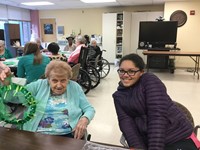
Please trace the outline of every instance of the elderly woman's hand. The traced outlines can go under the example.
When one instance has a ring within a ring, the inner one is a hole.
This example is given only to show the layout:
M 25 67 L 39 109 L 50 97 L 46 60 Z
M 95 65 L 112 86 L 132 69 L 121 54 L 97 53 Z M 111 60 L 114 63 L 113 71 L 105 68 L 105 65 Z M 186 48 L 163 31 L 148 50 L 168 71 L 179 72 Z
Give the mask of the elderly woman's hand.
M 5 78 L 6 78 L 11 75 L 11 71 L 10 68 L 1 62 L 0 63 L 0 81 L 3 82 L 4 82 Z
M 77 124 L 74 131 L 74 138 L 77 139 L 81 139 L 84 135 L 86 132 L 87 126 L 89 122 L 87 118 L 86 117 L 82 117 L 82 119 L 81 117 Z

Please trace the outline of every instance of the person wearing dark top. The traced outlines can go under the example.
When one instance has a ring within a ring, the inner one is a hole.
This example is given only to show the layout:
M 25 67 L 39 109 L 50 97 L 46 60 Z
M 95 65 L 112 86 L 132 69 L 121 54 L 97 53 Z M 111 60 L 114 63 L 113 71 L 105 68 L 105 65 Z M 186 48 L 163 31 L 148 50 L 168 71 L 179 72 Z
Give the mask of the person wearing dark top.
M 194 135 L 192 125 L 186 117 L 184 113 L 178 108 L 167 93 L 166 87 L 163 83 L 158 77 L 151 73 L 145 73 L 144 70 L 145 65 L 144 62 L 140 56 L 136 54 L 129 54 L 123 57 L 122 57 L 119 63 L 119 67 L 118 72 L 120 80 L 119 85 L 116 92 L 113 93 L 114 102 L 116 111 L 118 118 L 119 126 L 130 148 L 136 149 L 151 150 L 195 150 L 199 149 L 195 146 L 196 135 L 194 138 L 190 138 Z
M 58 44 L 54 42 L 53 42 L 49 44 L 47 48 L 48 51 L 52 53 L 52 55 L 48 55 L 51 60 L 61 60 L 67 62 L 67 58 L 64 54 L 60 54 L 58 53 L 60 48 Z
M 85 45 L 88 46 L 90 45 L 90 39 L 89 35 L 84 35 L 85 41 L 86 39 Z
M 92 40 L 91 43 L 91 44 L 90 48 L 94 50 L 95 52 L 94 56 L 92 57 L 96 58 L 99 54 L 100 59 L 102 55 L 102 52 L 100 48 L 97 44 L 96 40 Z

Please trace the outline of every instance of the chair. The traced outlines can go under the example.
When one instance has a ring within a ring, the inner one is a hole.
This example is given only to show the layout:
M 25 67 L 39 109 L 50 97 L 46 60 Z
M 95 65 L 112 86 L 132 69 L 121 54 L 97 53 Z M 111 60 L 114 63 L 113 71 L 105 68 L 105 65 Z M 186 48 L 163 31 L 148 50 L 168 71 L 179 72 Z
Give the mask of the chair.
M 73 75 L 71 79 L 72 80 L 77 81 L 80 69 L 80 63 L 77 64 L 72 67 L 72 71 Z
M 87 59 L 89 50 L 87 47 L 81 47 L 80 53 L 78 61 L 79 64 L 80 62 L 81 68 L 85 68 L 86 66 Z
M 191 113 L 190 112 L 184 105 L 178 102 L 174 101 L 174 102 L 178 108 L 182 111 L 184 112 L 182 113 L 184 113 L 186 117 L 190 122 L 194 128 L 194 132 L 196 136 L 198 132 L 198 130 L 200 127 L 200 125 L 195 126 L 194 124 L 194 120 Z M 120 142 L 124 147 L 129 148 L 128 144 L 123 134 L 122 134 L 120 138 Z
M 88 59 L 88 64 L 95 67 L 98 71 L 100 75 L 101 80 L 102 79 L 104 78 L 109 74 L 110 70 L 110 64 L 107 60 L 102 57 L 102 53 L 106 51 L 107 50 L 103 50 L 100 52 L 103 52 L 95 57 L 91 57 L 93 58 Z
M 191 113 L 190 112 L 184 105 L 178 102 L 174 101 L 174 102 L 178 108 L 182 111 L 183 111 L 183 112 L 188 120 L 189 120 L 193 127 L 196 126 L 194 124 L 194 120 Z

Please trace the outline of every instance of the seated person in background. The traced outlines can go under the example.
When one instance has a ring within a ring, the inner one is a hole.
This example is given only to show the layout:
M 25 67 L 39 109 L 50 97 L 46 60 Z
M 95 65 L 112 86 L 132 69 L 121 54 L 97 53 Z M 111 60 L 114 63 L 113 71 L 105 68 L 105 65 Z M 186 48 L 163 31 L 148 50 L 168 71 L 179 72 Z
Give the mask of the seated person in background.
M 66 38 L 68 42 L 69 43 L 65 46 L 64 51 L 67 51 L 72 52 L 76 49 L 76 45 L 72 42 L 74 41 L 74 37 L 72 36 L 70 36 Z
M 94 55 L 93 53 L 92 57 L 95 58 L 99 55 L 99 58 L 101 58 L 102 54 L 102 52 L 100 48 L 97 44 L 96 40 L 93 40 L 91 41 L 90 50 L 94 50 Z
M 26 47 L 26 49 L 24 55 L 21 57 L 18 63 L 17 72 L 17 76 L 22 78 L 26 78 L 27 79 L 27 83 L 29 83 L 38 79 L 44 74 L 46 66 L 50 61 L 50 59 L 48 57 L 41 54 L 37 44 L 38 43 L 32 42 L 29 43 L 25 43 L 29 45 L 24 47 Z
M 48 51 L 52 53 L 52 55 L 48 55 L 48 57 L 52 60 L 56 60 L 54 59 L 61 60 L 67 62 L 67 57 L 63 54 L 58 54 L 60 48 L 58 44 L 54 42 L 53 42 L 49 44 L 47 48 Z
M 88 46 L 90 45 L 90 39 L 89 35 L 84 35 L 85 41 L 86 39 L 85 45 Z
M 40 38 L 36 38 L 35 41 L 37 44 L 41 52 L 45 52 L 49 51 L 45 48 L 43 48 L 42 44 L 41 46 L 41 42 Z
M 121 58 L 119 63 L 119 67 L 118 72 L 120 80 L 119 85 L 116 92 L 113 94 L 114 102 L 118 118 L 119 126 L 124 136 L 127 141 L 130 148 L 138 149 L 151 150 L 175 150 L 179 149 L 186 150 L 197 150 L 197 149 L 193 141 L 190 137 L 193 133 L 193 129 L 192 125 L 186 117 L 184 113 L 178 108 L 172 100 L 167 93 L 165 85 L 162 82 L 158 77 L 151 73 L 144 73 L 144 69 L 145 65 L 144 62 L 140 56 L 136 54 L 130 54 Z
M 29 121 L 24 124 L 22 128 L 24 130 L 35 132 L 39 132 L 45 134 L 56 135 L 60 135 L 77 139 L 82 139 L 86 133 L 88 125 L 93 118 L 95 113 L 94 107 L 90 104 L 81 87 L 79 84 L 71 80 L 72 74 L 71 67 L 66 63 L 62 61 L 56 60 L 52 60 L 47 66 L 45 72 L 46 79 L 41 79 L 35 82 L 29 83 L 31 84 L 26 85 L 27 90 L 32 93 L 36 100 L 37 105 L 36 108 L 36 112 L 33 118 Z M 0 73 L 1 80 L 5 79 L 9 72 L 9 68 L 5 68 L 8 69 Z M 22 95 L 18 99 L 23 103 L 24 101 Z
M 37 44 L 40 50 L 43 50 L 44 49 L 42 45 L 41 46 L 41 42 L 40 38 L 36 38 L 35 41 Z
M 0 40 L 0 61 L 3 61 L 9 58 L 13 58 L 12 54 L 10 52 L 6 47 L 5 49 L 5 42 L 2 40 Z
M 68 58 L 68 63 L 74 65 L 72 64 L 77 64 L 78 62 L 79 57 L 81 48 L 82 46 L 85 47 L 85 43 L 86 41 L 84 37 L 80 35 L 78 35 L 75 40 L 76 40 L 76 49 L 72 52 Z

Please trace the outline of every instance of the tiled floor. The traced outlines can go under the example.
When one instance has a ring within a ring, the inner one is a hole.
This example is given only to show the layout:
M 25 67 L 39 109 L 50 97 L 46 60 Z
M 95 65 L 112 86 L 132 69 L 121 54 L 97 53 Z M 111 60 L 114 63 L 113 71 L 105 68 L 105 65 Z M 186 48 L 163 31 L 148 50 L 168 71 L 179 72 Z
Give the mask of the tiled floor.
M 88 93 L 87 96 L 90 102 L 92 103 L 96 110 L 96 114 L 94 118 L 88 127 L 88 131 L 92 136 L 90 141 L 96 141 L 100 142 L 113 144 L 117 145 L 121 145 L 119 141 L 122 132 L 119 131 L 117 119 L 114 106 L 112 97 L 112 93 L 116 90 L 119 79 L 116 71 L 117 69 L 116 67 L 112 66 L 110 74 L 104 79 L 102 79 L 100 85 Z M 199 119 L 200 113 L 200 80 L 197 79 L 197 76 L 193 76 L 193 73 L 187 71 L 183 69 L 177 69 L 174 74 L 171 74 L 167 71 L 149 70 L 156 74 L 165 84 L 167 88 L 168 92 L 172 99 L 181 103 L 185 105 L 191 112 L 194 118 L 195 124 L 200 124 L 200 117 Z

